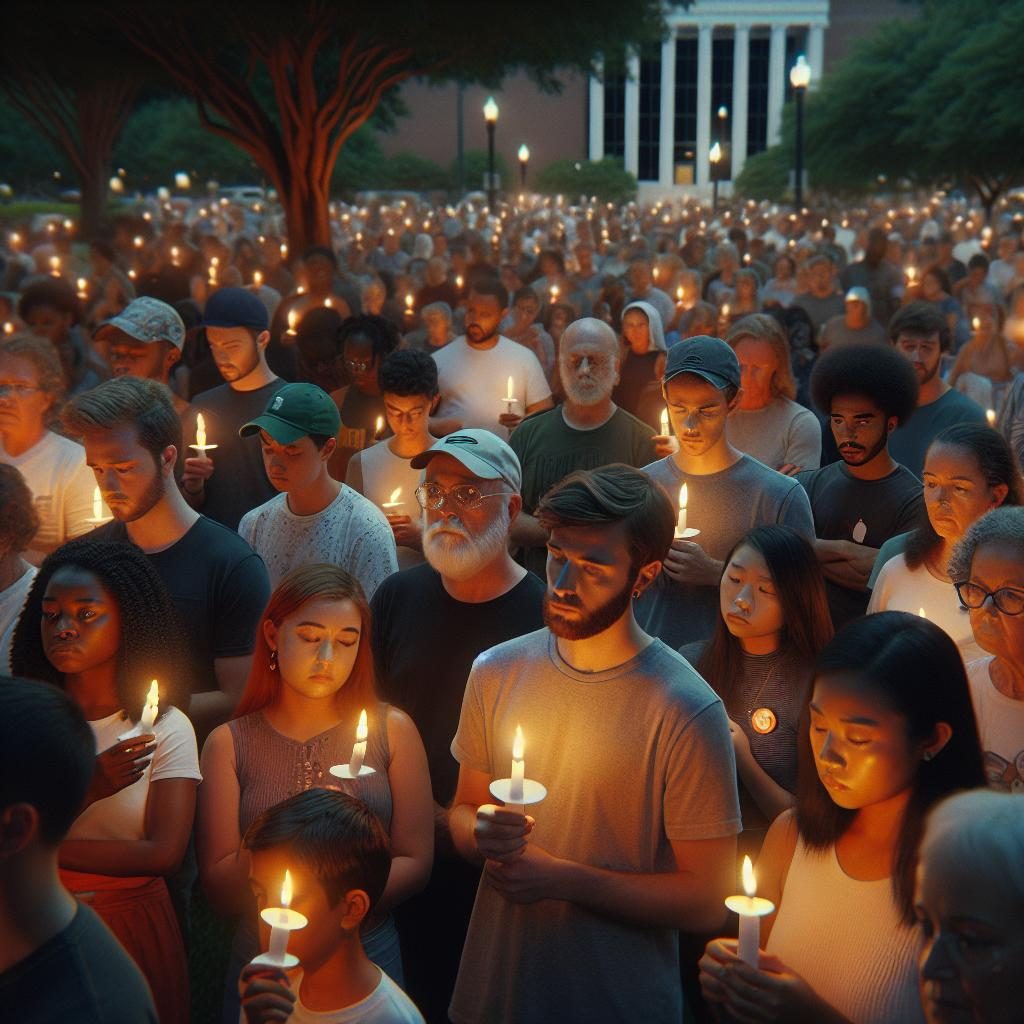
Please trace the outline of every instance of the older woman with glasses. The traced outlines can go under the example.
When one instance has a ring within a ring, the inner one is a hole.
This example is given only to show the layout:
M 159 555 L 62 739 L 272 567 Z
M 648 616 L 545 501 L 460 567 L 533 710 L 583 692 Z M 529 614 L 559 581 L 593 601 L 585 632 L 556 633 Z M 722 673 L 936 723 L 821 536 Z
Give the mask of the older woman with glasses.
M 40 525 L 24 557 L 38 566 L 46 555 L 68 540 L 92 529 L 94 478 L 86 463 L 82 446 L 52 431 L 50 427 L 64 392 L 63 373 L 59 357 L 51 343 L 43 338 L 15 335 L 0 343 L 0 462 L 17 468 L 30 488 Z
M 967 668 L 990 787 L 1024 794 L 1024 507 L 1004 507 L 993 510 L 974 523 L 955 552 L 949 569 L 961 601 L 968 609 L 976 641 L 989 655 L 970 663 Z

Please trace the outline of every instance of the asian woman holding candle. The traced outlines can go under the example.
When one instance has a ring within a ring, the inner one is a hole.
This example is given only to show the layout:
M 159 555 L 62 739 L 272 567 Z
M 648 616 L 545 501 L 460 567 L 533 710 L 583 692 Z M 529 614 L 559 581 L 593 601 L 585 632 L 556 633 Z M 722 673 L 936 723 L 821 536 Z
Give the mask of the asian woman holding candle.
M 833 634 L 822 572 L 810 544 L 790 527 L 772 525 L 755 528 L 735 546 L 726 559 L 720 586 L 720 615 L 711 641 L 686 645 L 680 651 L 721 696 L 729 714 L 739 777 L 744 830 L 740 840 L 741 853 L 756 855 L 769 824 L 794 803 L 797 781 L 797 737 L 800 719 L 805 710 L 815 661 Z
M 827 1023 L 887 1024 L 920 1021 L 916 964 L 920 943 L 913 906 L 916 851 L 928 809 L 952 791 L 983 785 L 981 754 L 963 666 L 952 640 L 934 624 L 910 613 L 888 612 L 853 621 L 836 635 L 817 661 L 808 719 L 799 736 L 799 781 L 795 810 L 784 812 L 770 828 L 758 865 L 758 895 L 768 897 L 779 909 L 763 926 L 759 969 L 740 962 L 733 940 L 719 939 L 710 942 L 700 964 L 704 997 L 745 1024 L 806 1020 Z
M 389 835 L 393 861 L 386 888 L 372 918 L 363 927 L 363 944 L 371 958 L 401 984 L 402 972 L 397 932 L 390 911 L 427 883 L 433 859 L 433 807 L 426 758 L 418 732 L 408 715 L 376 699 L 370 635 L 370 611 L 358 582 L 341 568 L 312 564 L 291 572 L 277 587 L 258 626 L 252 672 L 234 720 L 214 731 L 203 748 L 198 843 L 201 879 L 210 902 L 221 913 L 243 915 L 234 942 L 225 995 L 224 1021 L 238 1021 L 237 978 L 242 966 L 258 952 L 257 921 L 249 889 L 247 856 L 239 854 L 242 834 L 261 813 L 291 795 L 313 787 L 339 788 L 361 798 L 378 817 Z M 332 766 L 350 763 L 361 710 L 367 711 L 367 734 L 363 764 L 375 771 L 350 780 L 331 775 Z
M 13 639 L 12 668 L 18 675 L 50 682 L 63 689 L 78 703 L 92 727 L 97 745 L 96 773 L 84 807 L 60 849 L 60 865 L 63 884 L 100 915 L 146 976 L 162 1023 L 183 1024 L 189 1020 L 188 976 L 183 941 L 165 879 L 176 872 L 185 855 L 193 822 L 199 767 L 193 727 L 178 707 L 188 697 L 175 652 L 180 645 L 174 610 L 163 584 L 144 554 L 132 546 L 78 539 L 63 546 L 45 560 L 34 582 Z M 159 715 L 151 728 L 120 741 L 140 719 L 153 678 L 158 679 Z

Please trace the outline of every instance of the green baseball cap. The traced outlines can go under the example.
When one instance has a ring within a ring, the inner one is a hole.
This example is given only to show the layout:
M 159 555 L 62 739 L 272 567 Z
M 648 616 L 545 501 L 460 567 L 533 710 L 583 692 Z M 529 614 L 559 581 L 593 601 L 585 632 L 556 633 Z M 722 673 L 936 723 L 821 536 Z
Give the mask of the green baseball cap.
M 262 414 L 240 428 L 239 435 L 245 437 L 263 430 L 279 444 L 291 444 L 305 436 L 314 435 L 336 436 L 341 423 L 339 411 L 334 402 L 324 390 L 315 385 L 307 383 L 292 383 L 284 386 L 273 396 Z

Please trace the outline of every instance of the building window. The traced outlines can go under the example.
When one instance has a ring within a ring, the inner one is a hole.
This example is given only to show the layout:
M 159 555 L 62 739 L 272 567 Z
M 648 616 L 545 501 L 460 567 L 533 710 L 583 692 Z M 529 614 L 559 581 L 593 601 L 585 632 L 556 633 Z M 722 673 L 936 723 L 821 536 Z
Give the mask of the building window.
M 625 93 L 626 65 L 622 55 L 606 55 L 603 74 L 604 90 L 604 152 L 606 156 L 623 158 L 625 154 Z
M 659 180 L 661 73 L 661 46 L 657 46 L 643 49 L 639 62 L 639 112 L 638 179 L 648 181 Z
M 674 138 L 674 162 L 677 168 L 682 168 L 682 179 L 677 169 L 675 181 L 680 184 L 693 182 L 697 125 L 697 80 L 698 42 L 696 36 L 676 39 L 676 60 Z
M 770 39 L 766 37 L 752 37 L 750 42 L 748 96 L 748 112 L 747 151 L 750 156 L 765 150 L 767 142 L 768 90 L 770 51 Z

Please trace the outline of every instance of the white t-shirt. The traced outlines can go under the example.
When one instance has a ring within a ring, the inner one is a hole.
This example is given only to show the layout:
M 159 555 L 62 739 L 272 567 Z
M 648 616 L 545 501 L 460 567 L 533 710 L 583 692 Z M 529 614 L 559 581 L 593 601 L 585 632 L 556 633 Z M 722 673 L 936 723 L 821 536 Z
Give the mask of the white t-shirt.
M 411 459 L 398 456 L 391 451 L 387 440 L 376 443 L 358 454 L 362 478 L 362 494 L 386 514 L 409 515 L 415 522 L 421 518 L 421 511 L 415 497 L 415 490 L 421 482 L 424 470 L 411 467 Z M 400 545 L 397 549 L 398 565 L 400 570 L 422 563 L 424 559 L 422 552 Z M 396 499 L 401 505 L 388 509 L 383 508 L 397 490 L 401 490 Z
M 292 988 L 298 995 L 289 1019 L 290 1024 L 424 1024 L 424 1019 L 415 1005 L 405 992 L 382 970 L 379 984 L 365 999 L 348 1007 L 332 1011 L 313 1011 L 305 1007 L 301 1001 L 301 970 L 297 978 L 291 981 Z
M 139 781 L 110 796 L 89 805 L 74 822 L 68 834 L 68 839 L 142 839 L 145 834 L 145 813 L 150 783 L 164 779 L 183 778 L 201 781 L 196 740 L 194 730 L 188 718 L 176 708 L 171 707 L 156 720 L 152 731 L 156 738 L 156 747 L 149 769 Z M 97 752 L 103 752 L 118 742 L 118 737 L 131 731 L 133 723 L 120 711 L 103 719 L 90 722 L 97 743 Z
M 967 667 L 968 678 L 984 759 L 985 772 L 990 786 L 995 789 L 1024 794 L 1024 700 L 1017 700 L 1001 694 L 992 681 L 990 672 L 993 656 L 987 656 L 971 662 Z
M 503 400 L 508 393 L 508 377 L 513 379 L 513 396 L 517 400 L 511 411 L 522 416 L 527 407 L 550 397 L 551 391 L 541 366 L 535 355 L 523 346 L 500 335 L 494 348 L 483 350 L 472 349 L 463 335 L 433 354 L 438 371 L 441 400 L 437 415 L 444 418 L 455 417 L 463 426 L 486 429 L 507 440 L 510 432 L 499 423 L 499 417 L 508 411 L 508 405 Z
M 323 511 L 307 516 L 296 516 L 288 507 L 286 494 L 282 493 L 244 515 L 237 531 L 264 560 L 273 589 L 291 569 L 315 563 L 329 563 L 343 568 L 359 580 L 368 600 L 384 579 L 398 569 L 393 532 L 382 512 L 370 501 L 348 486 L 342 486 L 336 498 Z
M 10 654 L 14 630 L 37 571 L 36 567 L 30 565 L 20 578 L 0 593 L 0 673 L 11 674 Z
M 91 530 L 96 525 L 89 521 L 93 513 L 93 497 L 96 481 L 93 473 L 86 464 L 84 448 L 75 442 L 47 430 L 38 443 L 18 456 L 10 456 L 0 443 L 0 463 L 10 464 L 19 470 L 31 492 L 40 521 L 40 527 L 25 558 L 34 564 L 39 565 L 45 556 L 68 540 Z
M 945 631 L 956 643 L 966 664 L 985 655 L 975 640 L 970 621 L 969 611 L 962 607 L 953 584 L 938 579 L 930 573 L 924 564 L 913 570 L 906 565 L 905 555 L 901 553 L 888 560 L 878 573 L 867 609 L 868 614 L 887 610 L 902 611 L 918 614 L 923 610 L 926 617 Z

